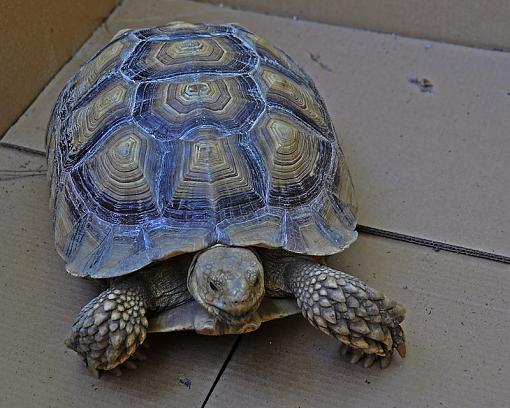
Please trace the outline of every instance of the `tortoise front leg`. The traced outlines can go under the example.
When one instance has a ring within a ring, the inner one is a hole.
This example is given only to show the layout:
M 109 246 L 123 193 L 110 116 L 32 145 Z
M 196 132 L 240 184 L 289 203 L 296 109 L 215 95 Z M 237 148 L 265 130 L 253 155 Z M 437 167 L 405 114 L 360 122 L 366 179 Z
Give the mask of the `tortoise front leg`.
M 145 339 L 148 323 L 146 316 L 146 305 L 148 301 L 147 289 L 140 280 L 129 280 L 114 284 L 82 308 L 73 325 L 69 337 L 66 341 L 66 345 L 83 357 L 86 364 L 97 377 L 99 370 L 112 370 L 129 359 Z
M 353 350 L 352 362 L 357 362 L 364 356 L 364 366 L 370 366 L 378 358 L 381 362 L 381 367 L 385 368 L 390 363 L 394 348 L 403 358 L 405 354 L 405 339 L 400 323 L 404 320 L 405 310 L 403 306 L 390 299 L 380 292 L 371 288 L 355 277 L 320 264 L 306 257 L 294 256 L 288 253 L 277 253 L 276 255 L 264 256 L 266 273 L 275 276 L 274 283 L 281 286 L 294 295 L 303 314 L 311 324 L 327 334 L 336 338 L 342 343 L 344 352 L 349 349 Z

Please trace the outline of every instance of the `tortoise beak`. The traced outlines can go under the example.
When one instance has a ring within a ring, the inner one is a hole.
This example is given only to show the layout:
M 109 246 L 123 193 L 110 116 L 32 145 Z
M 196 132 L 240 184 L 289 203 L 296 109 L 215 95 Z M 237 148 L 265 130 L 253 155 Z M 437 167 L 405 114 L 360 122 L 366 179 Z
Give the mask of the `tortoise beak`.
M 239 326 L 247 324 L 249 321 L 253 320 L 253 317 L 259 308 L 263 295 L 254 303 L 252 298 L 235 304 L 237 306 L 233 311 L 230 307 L 228 311 L 222 308 L 223 304 L 219 305 L 207 304 L 206 307 L 207 311 L 223 323 L 235 326 Z

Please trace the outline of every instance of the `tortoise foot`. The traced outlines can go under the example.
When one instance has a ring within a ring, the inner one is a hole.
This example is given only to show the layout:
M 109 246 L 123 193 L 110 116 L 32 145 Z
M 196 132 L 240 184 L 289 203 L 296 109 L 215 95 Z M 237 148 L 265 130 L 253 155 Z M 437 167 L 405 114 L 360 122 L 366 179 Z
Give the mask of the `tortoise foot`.
M 371 355 L 382 357 L 381 364 L 387 366 L 395 349 L 403 358 L 405 354 L 405 338 L 400 324 L 403 320 L 405 315 L 405 308 L 378 291 L 371 288 L 355 277 L 309 260 L 297 260 L 293 265 L 293 271 L 289 273 L 287 278 L 303 314 L 311 324 L 327 334 L 336 338 L 344 345 L 354 350 L 351 354 L 351 361 L 355 363 L 367 357 L 363 364 L 370 366 L 377 358 L 373 359 Z
M 393 357 L 393 351 L 388 352 L 385 356 L 381 356 L 374 354 L 367 354 L 345 344 L 340 344 L 340 354 L 348 357 L 348 361 L 352 364 L 356 364 L 360 363 L 364 368 L 368 368 L 372 367 L 376 363 L 378 363 L 381 369 L 385 369 L 390 365 Z
M 130 365 L 128 359 L 132 356 L 139 359 L 142 354 L 137 353 L 137 349 L 145 340 L 148 323 L 145 313 L 145 297 L 143 291 L 135 287 L 111 288 L 105 291 L 82 308 L 71 330 L 69 337 L 65 342 L 67 346 L 78 353 L 95 376 L 99 376 L 100 370 L 112 370 L 124 363 Z
M 97 369 L 89 365 L 89 370 L 95 378 L 100 378 L 103 373 L 110 373 L 119 378 L 123 373 L 123 369 L 132 370 L 139 368 L 137 362 L 146 361 L 147 357 L 140 349 L 145 348 L 146 350 L 149 346 L 146 341 L 137 349 L 129 359 L 115 367 L 110 370 Z

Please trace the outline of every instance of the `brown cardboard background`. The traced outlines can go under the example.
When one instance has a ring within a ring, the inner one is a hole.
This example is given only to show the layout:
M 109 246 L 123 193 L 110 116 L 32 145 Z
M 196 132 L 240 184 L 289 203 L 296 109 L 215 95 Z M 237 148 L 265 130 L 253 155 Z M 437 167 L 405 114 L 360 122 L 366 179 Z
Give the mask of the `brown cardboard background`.
M 4 0 L 0 2 L 0 27 L 2 27 L 2 45 L 0 49 L 0 96 L 0 138 L 7 129 L 26 108 L 48 81 L 62 65 L 90 35 L 101 22 L 111 11 L 118 1 L 114 0 L 92 0 L 72 2 L 63 0 L 40 1 L 34 0 L 15 1 Z
M 510 3 L 504 0 L 488 0 L 484 1 L 472 0 L 383 0 L 320 0 L 312 3 L 308 0 L 284 0 L 280 1 L 268 0 L 195 0 L 204 2 L 263 13 L 320 22 L 329 24 L 381 32 L 394 33 L 406 36 L 457 44 L 491 49 L 496 48 L 510 50 Z
M 414 40 L 218 8 L 184 1 L 125 1 L 65 67 L 3 140 L 15 147 L 0 146 L 0 237 L 0 326 L 3 330 L 0 342 L 0 406 L 200 406 L 233 347 L 234 337 L 213 338 L 189 334 L 160 335 L 152 339 L 147 361 L 140 368 L 121 377 L 91 378 L 75 354 L 66 350 L 63 341 L 78 309 L 98 291 L 92 283 L 67 276 L 55 251 L 47 206 L 48 188 L 44 175 L 12 179 L 10 170 L 39 169 L 45 165 L 41 152 L 48 113 L 57 93 L 69 75 L 119 28 L 151 25 L 174 19 L 240 22 L 286 49 L 315 79 L 333 117 L 357 185 L 364 223 L 478 248 L 507 254 L 509 180 L 506 164 L 508 153 L 508 55 L 449 45 Z M 408 337 L 408 356 L 385 371 L 351 366 L 339 357 L 336 343 L 311 327 L 299 317 L 270 324 L 242 338 L 206 406 L 289 407 L 353 406 L 408 407 L 445 406 L 455 407 L 504 406 L 509 399 L 510 362 L 507 354 L 509 321 L 507 265 L 363 235 L 346 253 L 331 259 L 333 265 L 357 275 L 404 303 L 409 311 L 404 327 Z M 408 80 L 410 75 L 430 78 L 434 84 L 434 94 L 421 94 Z M 184 376 L 192 381 L 191 390 L 178 383 Z M 14 150 L 25 147 L 36 150 L 36 154 Z
M 6 135 L 3 141 L 42 151 L 47 120 L 56 96 L 67 79 L 79 65 L 121 28 L 147 26 L 164 23 L 170 19 L 219 22 L 237 21 L 269 39 L 288 52 L 314 79 L 325 101 L 339 135 L 351 169 L 360 204 L 360 224 L 510 256 L 510 244 L 507 238 L 510 227 L 510 215 L 506 205 L 510 200 L 510 184 L 506 162 L 510 155 L 508 110 L 510 106 L 508 67 L 510 63 L 510 54 L 437 43 L 428 48 L 429 42 L 245 12 L 236 11 L 188 1 L 140 2 L 126 0 L 47 87 L 26 113 Z M 432 93 L 422 93 L 408 80 L 414 77 L 430 79 L 434 85 Z

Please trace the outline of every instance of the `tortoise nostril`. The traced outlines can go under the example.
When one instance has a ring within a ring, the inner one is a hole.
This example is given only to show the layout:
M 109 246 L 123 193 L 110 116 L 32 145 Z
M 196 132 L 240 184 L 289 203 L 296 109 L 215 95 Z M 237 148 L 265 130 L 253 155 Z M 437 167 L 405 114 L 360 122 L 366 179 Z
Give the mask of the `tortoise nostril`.
M 241 305 L 245 304 L 249 301 L 249 297 L 245 297 L 247 296 L 243 297 L 237 297 L 232 299 L 231 302 L 232 304 L 237 305 Z

